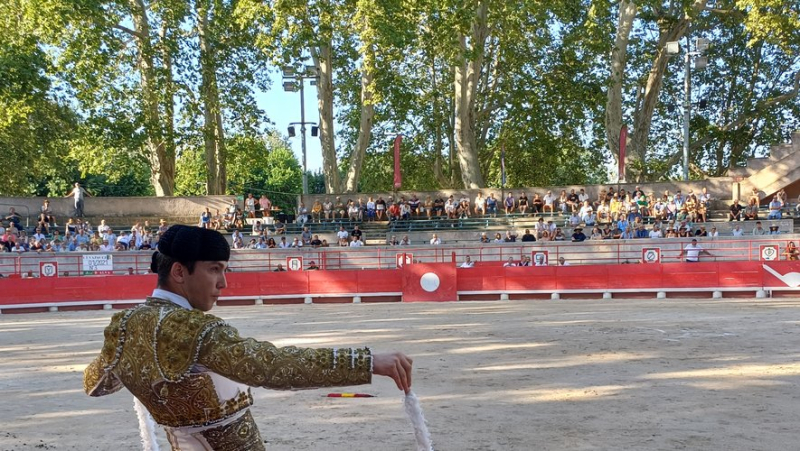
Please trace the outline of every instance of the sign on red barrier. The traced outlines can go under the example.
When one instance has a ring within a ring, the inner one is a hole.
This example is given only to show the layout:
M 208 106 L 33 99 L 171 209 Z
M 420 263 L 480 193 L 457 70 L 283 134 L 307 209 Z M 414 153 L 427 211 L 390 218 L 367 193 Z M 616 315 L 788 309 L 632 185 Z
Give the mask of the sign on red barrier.
M 303 257 L 286 257 L 286 266 L 289 271 L 303 271 Z
M 642 248 L 642 262 L 650 264 L 657 263 L 661 263 L 661 248 Z
M 775 261 L 779 259 L 779 245 L 760 245 L 760 261 Z
M 410 264 L 412 264 L 413 260 L 413 254 L 409 253 L 397 253 L 396 256 L 396 268 L 400 269 L 401 268 L 405 265 Z
M 58 262 L 39 262 L 40 272 L 40 277 L 58 277 Z
M 532 262 L 533 266 L 548 266 L 549 262 L 548 255 L 548 250 L 533 250 L 532 253 Z
M 404 265 L 403 272 L 403 302 L 444 301 L 457 301 L 457 284 L 456 269 L 454 265 L 448 263 L 432 264 L 421 264 Z

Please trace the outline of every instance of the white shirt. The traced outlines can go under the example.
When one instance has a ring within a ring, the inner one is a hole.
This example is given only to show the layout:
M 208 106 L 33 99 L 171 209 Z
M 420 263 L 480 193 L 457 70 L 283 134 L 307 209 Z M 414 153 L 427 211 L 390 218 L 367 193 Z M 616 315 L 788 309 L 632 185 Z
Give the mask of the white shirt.
M 543 197 L 543 201 L 545 205 L 552 205 L 555 200 L 555 196 L 552 195 L 552 194 L 548 194 Z
M 363 242 L 360 240 L 354 240 L 350 242 L 349 246 L 352 247 L 359 247 L 363 246 Z
M 345 239 L 349 238 L 349 232 L 345 231 L 347 230 L 342 230 L 338 232 L 337 233 L 337 237 L 340 239 Z
M 474 266 L 474 262 L 470 261 L 465 261 L 459 266 L 462 268 L 471 268 Z
M 663 236 L 663 232 L 662 234 L 661 230 L 651 230 L 649 234 L 649 238 L 653 239 L 658 238 L 662 238 Z
M 695 262 L 699 261 L 699 257 L 700 253 L 703 249 L 699 244 L 695 246 L 690 243 L 684 248 L 685 252 L 685 260 Z
M 430 240 L 430 244 L 433 245 L 439 245 L 441 244 L 441 240 L 438 238 L 433 238 Z
M 732 235 L 735 237 L 742 237 L 743 235 L 743 230 L 739 228 L 735 228 L 734 230 L 733 228 Z

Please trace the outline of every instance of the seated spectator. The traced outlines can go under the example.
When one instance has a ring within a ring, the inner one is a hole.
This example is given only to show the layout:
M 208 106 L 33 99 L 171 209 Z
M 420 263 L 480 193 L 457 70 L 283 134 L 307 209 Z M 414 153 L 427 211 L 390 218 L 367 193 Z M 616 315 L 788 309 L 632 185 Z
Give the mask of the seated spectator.
M 103 239 L 102 243 L 99 248 L 99 251 L 104 252 L 111 252 L 115 250 L 113 245 L 110 244 L 108 239 Z
M 338 242 L 339 246 L 345 247 L 349 245 L 349 241 L 350 233 L 345 230 L 344 226 L 340 226 L 340 228 L 338 232 L 337 233 Z
M 716 227 L 712 227 L 710 232 L 709 232 L 707 236 L 712 239 L 717 239 L 719 236 L 719 234 Z
M 523 267 L 527 267 L 531 266 L 531 260 L 530 256 L 523 255 L 518 266 Z
M 648 237 L 652 239 L 664 238 L 663 237 L 663 233 L 658 225 L 654 225 L 651 231 L 649 232 Z
M 490 240 L 487 235 L 486 232 L 482 232 L 481 234 L 480 241 L 482 243 L 487 244 L 485 243 L 490 243 Z
M 776 195 L 769 204 L 769 211 L 767 219 L 770 220 L 777 220 L 782 219 L 782 205 L 780 201 Z
M 577 212 L 576 211 L 572 211 L 569 218 L 568 218 L 567 222 L 569 226 L 573 227 L 577 226 L 581 224 L 581 219 Z
M 294 238 L 293 239 L 291 245 L 290 243 L 290 248 L 301 248 L 303 247 L 303 243 L 302 240 L 296 237 Z
M 744 231 L 742 230 L 738 224 L 733 228 L 732 232 L 732 236 L 737 237 L 741 237 L 744 235 Z
M 313 237 L 311 232 L 310 231 L 308 226 L 304 226 L 301 235 L 300 239 L 304 245 L 309 245 Z
M 769 228 L 769 235 L 776 235 L 780 234 L 779 227 L 778 225 L 771 225 Z
M 441 245 L 442 243 L 441 239 L 440 239 L 436 233 L 435 232 L 432 236 L 432 237 L 429 242 L 430 245 Z
M 387 213 L 387 214 L 389 221 L 396 221 L 400 219 L 401 215 L 401 211 L 399 205 L 396 203 L 392 203 L 389 207 Z
M 444 209 L 446 214 L 449 219 L 456 219 L 456 213 L 457 205 L 454 199 L 454 195 L 450 195 L 444 205 Z
M 566 238 L 561 228 L 557 228 L 555 234 L 552 239 L 554 241 L 564 241 L 567 239 Z
M 364 246 L 364 244 L 360 236 L 352 236 L 352 238 L 349 244 L 350 247 L 360 247 Z
M 278 263 L 276 267 L 273 271 L 274 272 L 285 272 L 286 270 L 281 263 Z
M 370 221 L 374 221 L 376 217 L 376 203 L 373 198 L 374 197 L 370 196 L 366 204 L 366 212 L 367 220 Z
M 601 240 L 605 239 L 603 233 L 599 227 L 594 227 L 592 230 L 591 234 L 589 239 L 593 241 Z
M 650 236 L 650 232 L 645 229 L 644 224 L 640 223 L 638 223 L 635 228 L 634 237 L 636 239 L 642 239 L 649 238 Z
M 493 243 L 498 244 L 504 243 L 504 241 L 501 234 L 499 232 L 495 234 L 495 239 L 494 237 Z
M 402 246 L 410 246 L 411 244 L 408 235 L 403 235 L 405 236 L 401 239 L 400 244 Z
M 542 199 L 538 193 L 535 193 L 531 201 L 531 213 L 534 214 L 538 214 L 542 213 L 542 211 L 544 203 Z
M 474 263 L 471 259 L 470 256 L 467 255 L 465 258 L 464 262 L 458 267 L 463 268 L 472 268 L 474 267 Z
M 334 219 L 338 218 L 342 219 L 346 218 L 347 212 L 347 205 L 342 201 L 340 196 L 337 196 L 335 200 L 333 214 Z
M 261 221 L 257 220 L 258 221 L 255 221 L 252 227 L 251 235 L 253 236 L 257 236 L 262 235 L 264 229 L 262 225 Z
M 705 225 L 701 225 L 699 229 L 697 231 L 696 230 L 694 235 L 697 237 L 707 237 L 708 235 L 708 231 L 707 233 Z
M 496 198 L 494 193 L 490 193 L 490 196 L 486 200 L 486 214 L 494 217 L 497 213 L 498 202 Z
M 519 210 L 519 213 L 523 215 L 527 213 L 529 205 L 529 201 L 527 196 L 524 192 L 520 192 L 517 202 Z
M 323 208 L 322 203 L 318 200 L 316 200 L 313 205 L 311 210 L 312 220 L 316 222 L 321 222 L 323 215 Z
M 572 242 L 582 242 L 586 240 L 587 238 L 585 234 L 583 232 L 583 228 L 581 227 L 575 227 L 573 231 L 573 233 L 571 239 Z
M 531 233 L 529 229 L 526 229 L 521 239 L 522 242 L 534 242 L 536 241 L 536 237 Z
M 755 199 L 751 198 L 748 204 L 745 209 L 745 220 L 758 220 L 759 218 L 758 214 L 759 206 Z
M 513 257 L 509 257 L 507 261 L 504 263 L 503 267 L 516 267 L 517 265 L 514 261 Z
M 283 249 L 287 249 L 291 247 L 291 243 L 287 242 L 286 236 L 281 236 L 280 240 L 278 244 L 278 248 Z
M 767 231 L 762 227 L 762 223 L 759 221 L 756 222 L 756 226 L 753 230 L 751 235 L 756 236 L 766 235 Z
M 326 198 L 322 205 L 323 205 L 323 211 L 324 217 L 326 221 L 329 220 L 335 219 L 335 215 L 333 209 L 334 205 L 330 200 Z
M 277 247 L 277 243 L 275 242 L 274 238 L 270 237 L 267 240 L 267 248 L 271 249 Z
M 258 241 L 254 238 L 251 238 L 246 247 L 246 249 L 254 250 L 257 249 L 258 245 Z
M 549 211 L 551 214 L 554 213 L 556 198 L 553 194 L 551 190 L 548 190 L 543 199 L 542 213 Z
M 383 221 L 386 209 L 386 203 L 384 199 L 380 196 L 379 196 L 376 202 L 376 212 L 377 220 L 379 221 Z
M 296 223 L 302 226 L 309 220 L 309 213 L 307 208 L 303 202 L 300 202 L 299 207 L 298 205 L 297 212 Z
M 516 204 L 516 202 L 511 192 L 509 192 L 506 197 L 504 202 L 505 212 L 506 214 L 510 214 L 514 212 Z
M 307 270 L 318 270 L 320 269 L 315 262 L 314 260 L 310 261 L 309 265 L 307 268 Z
M 566 203 L 569 211 L 573 213 L 577 212 L 580 208 L 582 204 L 581 205 L 580 199 L 578 195 L 575 191 L 575 189 L 571 189 L 570 193 L 567 196 Z
M 318 248 L 322 246 L 322 242 L 319 237 L 318 235 L 314 235 L 312 240 L 308 243 L 314 248 Z
M 399 245 L 399 241 L 395 235 L 392 235 L 391 238 L 387 239 L 387 245 L 392 246 L 397 246 Z
M 470 207 L 468 199 L 463 199 L 457 204 L 456 214 L 459 219 L 465 219 L 470 217 Z
M 363 238 L 363 233 L 360 229 L 359 225 L 355 225 L 353 230 L 349 233 L 351 237 L 356 237 L 360 240 L 364 239 Z
M 557 266 L 570 266 L 570 263 L 566 261 L 564 257 L 559 257 Z
M 742 212 L 743 208 L 740 203 L 738 199 L 734 199 L 730 207 L 730 211 L 728 217 L 730 221 L 742 221 Z
M 409 214 L 415 216 L 419 216 L 421 213 L 420 208 L 421 204 L 421 200 L 417 196 L 417 195 L 413 193 L 407 204 L 409 208 Z
M 276 218 L 273 225 L 273 230 L 274 234 L 279 235 L 285 234 L 286 230 L 285 226 L 280 220 Z
M 504 238 L 504 242 L 508 243 L 511 242 L 516 242 L 517 235 L 513 233 L 511 232 L 513 231 L 507 231 L 505 236 Z
M 430 220 L 431 219 L 434 212 L 434 202 L 431 196 L 427 196 L 425 201 L 423 205 L 424 205 L 424 210 L 428 219 Z

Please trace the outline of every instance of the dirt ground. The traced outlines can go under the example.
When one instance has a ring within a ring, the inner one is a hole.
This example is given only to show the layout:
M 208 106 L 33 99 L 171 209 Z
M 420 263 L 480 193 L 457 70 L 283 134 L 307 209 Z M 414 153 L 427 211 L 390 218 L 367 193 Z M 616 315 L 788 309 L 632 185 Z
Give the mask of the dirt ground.
M 437 450 L 797 450 L 800 442 L 800 300 L 668 300 L 463 302 L 459 303 L 263 306 L 218 308 L 214 312 L 240 328 L 240 333 L 284 345 L 345 347 L 368 344 L 376 350 L 402 349 L 415 360 L 414 390 L 420 398 Z M 111 311 L 0 315 L 0 450 L 141 450 L 131 396 L 126 391 L 102 398 L 89 398 L 82 393 L 82 370 L 98 351 Z M 414 450 L 413 434 L 402 408 L 402 397 L 390 380 L 380 377 L 372 386 L 287 392 L 255 389 L 254 415 L 269 450 Z M 326 398 L 328 392 L 367 392 L 378 397 L 363 399 Z M 160 431 L 161 449 L 168 449 Z

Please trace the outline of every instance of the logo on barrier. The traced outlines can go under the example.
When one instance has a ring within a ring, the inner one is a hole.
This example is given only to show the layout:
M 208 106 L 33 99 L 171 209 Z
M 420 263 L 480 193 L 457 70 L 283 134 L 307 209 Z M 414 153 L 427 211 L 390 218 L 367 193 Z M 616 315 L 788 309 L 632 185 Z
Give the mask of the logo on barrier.
M 286 257 L 286 266 L 289 271 L 303 271 L 303 257 Z
M 760 257 L 761 261 L 775 261 L 779 259 L 779 245 L 760 245 Z
M 794 288 L 800 287 L 800 273 L 794 272 L 790 272 L 786 274 L 782 274 L 767 265 L 763 264 L 762 267 L 768 272 L 774 276 L 785 284 L 789 287 Z
M 58 262 L 40 262 L 39 267 L 40 265 L 40 277 L 58 277 Z
M 642 263 L 661 263 L 661 248 L 642 248 Z
M 400 269 L 401 268 L 405 265 L 410 264 L 412 264 L 413 260 L 413 254 L 409 253 L 397 253 L 396 256 L 396 268 Z
M 532 260 L 533 266 L 548 266 L 549 262 L 548 255 L 548 251 L 544 250 L 536 250 L 532 252 Z

